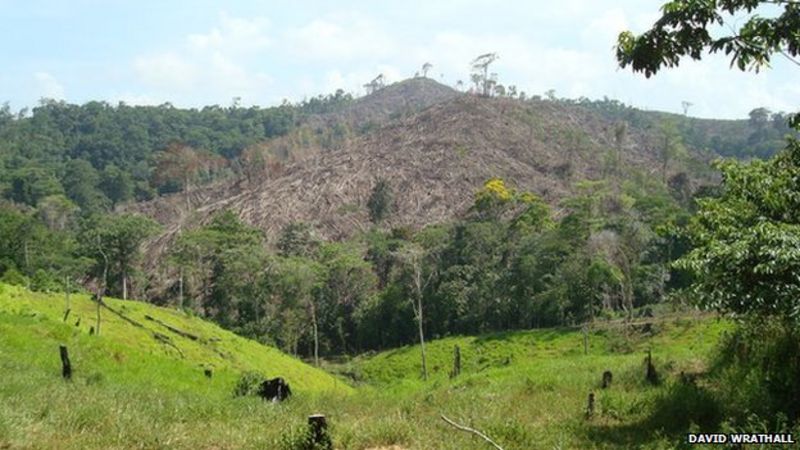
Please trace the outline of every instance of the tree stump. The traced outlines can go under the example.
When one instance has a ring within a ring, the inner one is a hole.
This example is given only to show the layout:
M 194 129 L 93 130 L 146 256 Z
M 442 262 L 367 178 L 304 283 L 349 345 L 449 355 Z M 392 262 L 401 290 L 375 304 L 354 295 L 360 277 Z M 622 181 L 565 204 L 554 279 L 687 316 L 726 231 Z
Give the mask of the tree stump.
M 602 379 L 602 388 L 605 389 L 609 387 L 610 387 L 611 383 L 612 383 L 613 375 L 611 371 L 607 370 L 603 372 Z
M 591 391 L 588 396 L 588 399 L 586 413 L 586 417 L 587 419 L 591 418 L 594 414 L 595 406 L 595 394 Z
M 332 442 L 327 430 L 327 423 L 325 415 L 319 414 L 313 414 L 308 417 L 309 434 L 308 437 L 308 444 L 307 448 L 312 449 L 317 449 L 332 450 L 333 448 Z
M 455 378 L 460 374 L 461 368 L 461 357 L 460 348 L 457 344 L 454 348 L 453 368 L 449 378 Z
M 60 344 L 59 348 L 60 350 L 60 354 L 62 365 L 62 377 L 67 380 L 71 380 L 72 370 L 71 365 L 68 354 L 68 350 L 66 346 Z
M 213 374 L 212 369 L 208 368 L 206 368 L 205 367 L 204 372 L 205 377 L 210 378 L 208 379 L 212 378 Z
M 646 379 L 648 382 L 654 385 L 658 383 L 658 375 L 656 369 L 652 363 L 652 359 L 651 350 L 648 351 L 646 362 L 647 362 Z

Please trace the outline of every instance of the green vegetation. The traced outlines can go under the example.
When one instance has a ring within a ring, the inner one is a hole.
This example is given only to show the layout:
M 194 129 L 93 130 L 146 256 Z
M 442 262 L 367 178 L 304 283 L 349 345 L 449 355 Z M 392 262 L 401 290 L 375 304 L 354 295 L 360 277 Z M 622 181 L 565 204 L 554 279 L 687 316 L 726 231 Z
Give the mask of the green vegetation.
M 358 378 L 357 395 L 342 382 L 286 356 L 182 313 L 131 301 L 107 300 L 108 305 L 148 327 L 142 330 L 104 310 L 104 334 L 92 337 L 87 333 L 95 307 L 85 296 L 73 296 L 73 311 L 63 324 L 63 298 L 4 285 L 0 294 L 0 362 L 5 379 L 0 388 L 0 446 L 81 449 L 140 446 L 148 448 L 300 448 L 306 415 L 321 411 L 329 417 L 335 447 L 360 449 L 396 445 L 401 448 L 480 449 L 483 443 L 454 430 L 439 419 L 439 413 L 484 431 L 508 449 L 551 448 L 616 448 L 635 444 L 648 448 L 669 448 L 680 442 L 687 430 L 720 422 L 726 410 L 717 397 L 717 380 L 702 373 L 720 338 L 732 324 L 709 317 L 677 318 L 656 315 L 651 328 L 624 329 L 619 322 L 599 323 L 589 334 L 589 353 L 584 356 L 582 335 L 577 329 L 555 329 L 449 338 L 429 342 L 430 381 L 420 382 L 418 349 L 409 346 L 326 368 Z M 295 396 L 282 404 L 265 403 L 258 398 L 233 396 L 240 373 L 252 370 L 285 377 L 291 382 Z M 61 380 L 57 346 L 67 342 L 76 372 L 71 382 Z M 643 359 L 646 349 L 652 349 L 662 383 L 654 387 L 645 382 Z M 449 380 L 454 344 L 462 347 L 462 375 Z M 170 332 L 144 314 L 206 340 L 200 343 Z M 588 392 L 597 393 L 595 412 L 591 419 L 584 418 Z M 154 339 L 148 329 L 165 333 L 182 353 Z M 610 389 L 600 390 L 601 373 L 611 369 L 614 378 Z M 202 369 L 212 366 L 213 378 L 205 378 Z M 684 385 L 680 372 L 696 381 Z M 82 316 L 81 326 L 73 325 Z

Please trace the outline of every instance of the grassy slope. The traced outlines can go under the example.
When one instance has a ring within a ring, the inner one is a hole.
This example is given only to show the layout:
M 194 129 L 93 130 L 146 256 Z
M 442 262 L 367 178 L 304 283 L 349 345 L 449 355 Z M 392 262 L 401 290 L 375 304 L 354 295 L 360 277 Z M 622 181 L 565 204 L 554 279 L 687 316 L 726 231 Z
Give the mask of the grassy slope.
M 356 359 L 341 370 L 400 398 L 415 399 L 427 414 L 427 426 L 446 434 L 443 424 L 434 422 L 440 412 L 457 421 L 485 431 L 508 449 L 551 448 L 673 448 L 678 446 L 691 426 L 700 426 L 704 431 L 717 425 L 718 407 L 711 399 L 702 377 L 696 386 L 679 382 L 680 373 L 695 374 L 705 371 L 704 364 L 723 332 L 732 326 L 726 322 L 707 317 L 698 320 L 672 319 L 654 326 L 654 335 L 635 333 L 626 336 L 614 328 L 590 332 L 590 354 L 583 355 L 583 337 L 579 330 L 556 329 L 497 334 L 478 337 L 452 337 L 431 342 L 426 346 L 431 374 L 429 383 L 419 381 L 421 370 L 419 346 L 410 346 Z M 644 382 L 646 349 L 652 349 L 654 362 L 663 381 L 658 387 Z M 449 439 L 442 448 L 483 448 L 473 438 L 459 434 Z M 431 435 L 411 429 L 400 441 L 424 448 Z M 454 380 L 449 379 L 454 345 L 461 347 L 462 374 Z M 597 412 L 591 420 L 584 420 L 588 392 L 596 392 Z M 611 369 L 615 377 L 611 389 L 600 390 L 601 373 Z M 409 405 L 398 406 L 398 414 L 403 414 Z
M 431 380 L 421 382 L 418 347 L 412 346 L 360 358 L 331 369 L 356 374 L 364 383 L 355 395 L 342 395 L 350 390 L 335 379 L 274 351 L 234 336 L 213 325 L 167 310 L 133 302 L 108 302 L 153 330 L 160 326 L 143 318 L 144 313 L 207 339 L 217 336 L 216 351 L 163 330 L 185 354 L 184 359 L 146 333 L 105 313 L 101 338 L 86 333 L 94 318 L 93 305 L 84 297 L 77 298 L 68 326 L 61 323 L 63 299 L 2 286 L 0 304 L 0 448 L 173 448 L 186 449 L 293 448 L 308 413 L 327 413 L 337 448 L 362 449 L 394 445 L 410 449 L 485 449 L 484 442 L 448 427 L 439 417 L 439 413 L 487 432 L 508 450 L 548 448 L 674 448 L 694 422 L 704 430 L 715 431 L 716 407 L 702 378 L 696 387 L 677 382 L 679 371 L 698 372 L 720 336 L 731 325 L 709 318 L 701 320 L 669 320 L 655 327 L 655 335 L 622 335 L 615 329 L 591 332 L 589 354 L 584 356 L 581 332 L 574 330 L 542 330 L 471 337 L 453 337 L 431 342 L 428 346 Z M 269 404 L 253 398 L 232 398 L 230 393 L 239 370 L 253 368 L 289 378 L 299 395 L 282 404 Z M 68 342 L 77 372 L 72 383 L 60 380 L 57 343 Z M 653 348 L 654 360 L 664 382 L 656 387 L 644 383 L 643 357 L 645 349 Z M 462 348 L 462 376 L 448 379 L 455 344 Z M 583 417 L 588 392 L 597 393 L 597 412 L 590 421 Z M 600 375 L 608 368 L 614 372 L 614 383 L 609 390 L 599 390 Z M 214 379 L 205 379 L 199 364 L 215 364 Z M 78 315 L 82 326 L 73 327 Z
M 149 436 L 151 427 L 166 426 L 171 429 L 170 419 L 181 422 L 179 415 L 196 413 L 211 420 L 229 421 L 216 406 L 229 400 L 238 376 L 242 371 L 255 370 L 267 376 L 282 376 L 290 383 L 296 396 L 349 394 L 353 390 L 341 381 L 277 350 L 237 336 L 210 323 L 177 311 L 138 302 L 106 299 L 108 306 L 146 327 L 139 328 L 106 310 L 101 310 L 101 336 L 89 336 L 89 327 L 95 325 L 95 306 L 86 295 L 72 295 L 70 316 L 63 322 L 64 296 L 34 293 L 0 283 L 0 399 L 0 449 L 5 440 L 16 445 L 38 441 L 34 447 L 49 446 L 79 448 L 92 445 L 98 437 L 90 432 L 96 426 L 108 433 L 108 428 L 127 423 L 135 430 Z M 68 345 L 74 370 L 74 381 L 68 385 L 60 381 L 59 343 Z M 154 321 L 146 319 L 145 315 L 200 338 L 195 340 L 180 336 Z M 102 446 L 131 440 L 128 430 L 118 430 L 119 439 L 106 440 Z M 173 345 L 166 345 L 153 337 L 153 331 L 168 337 Z M 213 368 L 213 379 L 206 378 L 202 370 L 207 367 Z M 77 440 L 62 441 L 65 431 Z M 48 423 L 67 427 L 61 430 L 49 427 Z

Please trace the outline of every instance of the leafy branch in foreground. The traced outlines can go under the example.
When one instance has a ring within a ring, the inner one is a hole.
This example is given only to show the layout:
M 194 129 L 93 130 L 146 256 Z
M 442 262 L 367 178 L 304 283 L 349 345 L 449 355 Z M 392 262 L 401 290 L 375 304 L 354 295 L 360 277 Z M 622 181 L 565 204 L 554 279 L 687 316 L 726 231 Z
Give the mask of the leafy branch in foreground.
M 800 203 L 800 140 L 790 139 L 788 148 L 769 161 L 756 161 L 746 164 L 730 161 L 716 163 L 723 174 L 723 194 L 718 198 L 707 198 L 699 201 L 700 209 L 686 230 L 696 247 L 688 254 L 674 264 L 694 274 L 695 280 L 692 290 L 702 306 L 743 315 L 750 315 L 762 318 L 779 317 L 793 324 L 800 324 Z
M 629 31 L 622 32 L 618 38 L 617 57 L 619 64 L 623 67 L 631 66 L 634 72 L 643 72 L 648 79 L 663 67 L 677 67 L 681 59 L 687 56 L 699 61 L 707 49 L 710 53 L 722 52 L 731 57 L 731 65 L 743 70 L 758 70 L 769 66 L 772 55 L 779 54 L 799 65 L 800 41 L 800 2 L 792 0 L 675 0 L 662 5 L 662 17 L 656 21 L 651 29 L 637 36 Z M 764 17 L 759 14 L 767 4 L 772 9 L 783 7 L 779 14 L 773 17 Z M 713 37 L 709 28 L 729 26 L 729 34 Z M 734 25 L 742 20 L 737 15 L 745 14 L 746 18 L 740 27 Z

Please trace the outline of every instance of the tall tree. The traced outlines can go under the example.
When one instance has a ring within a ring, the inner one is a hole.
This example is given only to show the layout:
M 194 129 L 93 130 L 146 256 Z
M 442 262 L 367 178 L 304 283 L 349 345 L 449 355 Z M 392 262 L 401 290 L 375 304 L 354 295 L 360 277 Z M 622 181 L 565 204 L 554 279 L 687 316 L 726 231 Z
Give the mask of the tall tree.
M 144 240 L 157 232 L 159 228 L 157 223 L 145 217 L 131 214 L 113 215 L 91 217 L 85 220 L 81 241 L 86 247 L 87 254 L 94 256 L 102 269 L 105 277 L 109 269 L 113 268 L 115 277 L 119 279 L 120 291 L 123 299 L 127 299 L 130 285 L 130 276 L 140 255 L 140 247 Z
M 431 269 L 427 267 L 425 262 L 426 254 L 425 249 L 417 244 L 412 243 L 408 243 L 396 253 L 396 257 L 402 265 L 405 271 L 405 277 L 407 285 L 410 289 L 411 295 L 409 298 L 417 324 L 421 354 L 422 376 L 427 381 L 428 375 L 424 333 L 424 307 L 423 303 L 424 291 L 432 279 L 435 273 Z
M 490 65 L 500 58 L 497 53 L 486 53 L 478 56 L 470 63 L 473 71 L 473 75 L 478 75 L 477 79 L 472 79 L 477 83 L 482 83 L 482 95 L 486 96 L 490 96 L 492 92 L 493 82 L 488 71 Z

